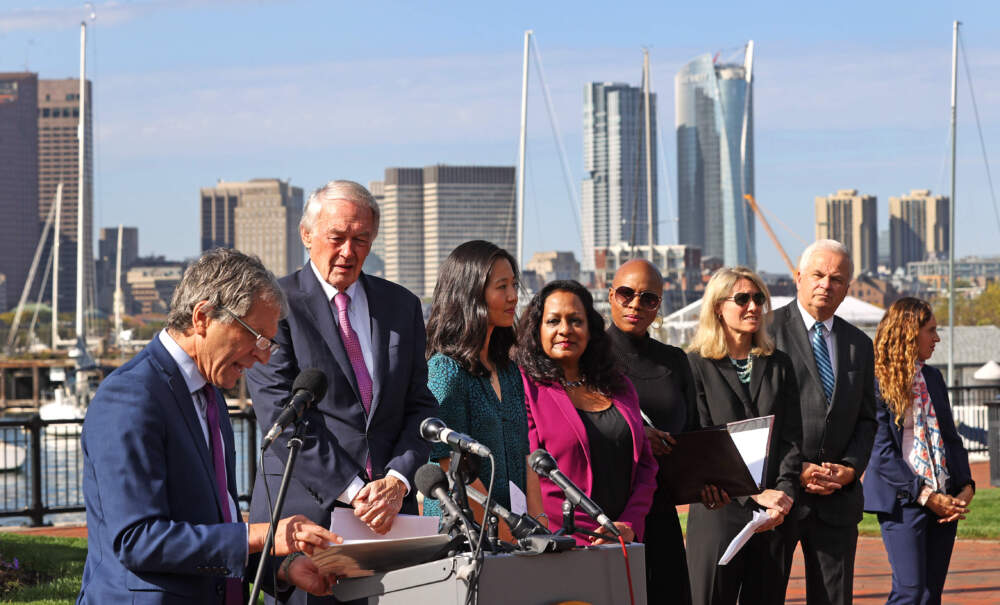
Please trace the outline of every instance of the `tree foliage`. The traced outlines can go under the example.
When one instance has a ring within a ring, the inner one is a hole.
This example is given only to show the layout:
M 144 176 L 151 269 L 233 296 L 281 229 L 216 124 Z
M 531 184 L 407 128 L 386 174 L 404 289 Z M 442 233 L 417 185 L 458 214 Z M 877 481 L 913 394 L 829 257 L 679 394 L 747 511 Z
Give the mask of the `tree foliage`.
M 994 282 L 989 284 L 979 296 L 972 298 L 961 296 L 955 298 L 955 325 L 977 326 L 982 325 L 1000 325 L 1000 283 Z M 936 297 L 933 306 L 936 319 L 941 324 L 948 322 L 948 302 L 947 297 Z

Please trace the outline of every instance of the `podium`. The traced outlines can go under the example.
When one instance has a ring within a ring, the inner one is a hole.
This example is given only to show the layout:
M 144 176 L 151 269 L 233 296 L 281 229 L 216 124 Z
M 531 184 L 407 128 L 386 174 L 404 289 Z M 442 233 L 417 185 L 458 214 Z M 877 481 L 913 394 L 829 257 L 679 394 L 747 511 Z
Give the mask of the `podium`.
M 629 591 L 624 558 L 619 545 L 603 545 L 557 553 L 547 553 L 539 555 L 515 554 L 485 554 L 480 575 L 478 599 L 479 605 L 524 604 L 549 604 L 562 601 L 575 600 L 601 605 L 629 605 Z M 367 577 L 343 580 L 334 587 L 333 596 L 340 600 L 367 599 L 368 605 L 464 605 L 468 591 L 466 581 L 459 577 L 461 569 L 471 561 L 471 555 L 463 554 L 452 557 Z M 646 605 L 644 545 L 632 542 L 627 547 L 636 605 Z

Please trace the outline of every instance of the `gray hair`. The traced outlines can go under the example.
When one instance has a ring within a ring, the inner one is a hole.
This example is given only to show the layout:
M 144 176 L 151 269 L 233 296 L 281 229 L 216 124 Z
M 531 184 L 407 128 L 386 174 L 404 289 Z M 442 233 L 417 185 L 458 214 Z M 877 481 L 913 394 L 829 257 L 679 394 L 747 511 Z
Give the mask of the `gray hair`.
M 847 259 L 849 266 L 849 277 L 854 276 L 854 271 L 853 260 L 847 247 L 839 241 L 831 239 L 820 239 L 809 245 L 801 254 L 797 268 L 799 272 L 803 272 L 806 268 L 813 255 L 818 251 L 824 251 L 836 253 L 843 255 Z
M 222 323 L 230 323 L 233 316 L 223 311 L 222 307 L 241 317 L 249 313 L 254 303 L 259 301 L 278 306 L 281 318 L 287 314 L 287 302 L 284 294 L 274 275 L 263 264 L 258 257 L 246 254 L 234 249 L 216 248 L 205 253 L 186 269 L 180 283 L 174 291 L 167 320 L 167 329 L 181 333 L 192 327 L 192 316 L 195 306 L 202 301 L 207 301 L 212 308 L 207 312 L 211 318 Z
M 361 184 L 347 180 L 332 180 L 313 192 L 309 197 L 305 205 L 300 222 L 300 229 L 311 232 L 324 201 L 344 200 L 367 208 L 372 212 L 374 232 L 372 236 L 377 235 L 380 221 L 380 209 L 373 195 Z

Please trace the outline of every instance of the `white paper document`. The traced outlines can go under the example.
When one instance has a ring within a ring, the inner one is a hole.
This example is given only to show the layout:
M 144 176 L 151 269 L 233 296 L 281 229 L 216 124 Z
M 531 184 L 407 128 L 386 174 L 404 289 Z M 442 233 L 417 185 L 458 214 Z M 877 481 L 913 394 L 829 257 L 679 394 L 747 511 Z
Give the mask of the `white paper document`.
M 431 536 L 438 533 L 439 517 L 401 514 L 397 515 L 390 531 L 385 534 L 377 534 L 355 515 L 353 509 L 339 507 L 332 510 L 330 531 L 342 537 L 345 545 L 349 544 L 376 541 L 393 540 Z
M 729 545 L 718 562 L 719 565 L 727 565 L 753 535 L 756 529 L 765 524 L 769 518 L 766 510 L 759 510 L 754 512 L 752 519 L 734 538 Z
M 526 501 L 526 497 L 523 491 L 512 481 L 509 482 L 510 504 L 510 511 L 517 516 L 527 512 Z
M 770 427 L 748 430 L 729 433 L 746 465 L 755 483 L 761 486 L 764 468 L 767 455 L 767 449 L 770 432 Z

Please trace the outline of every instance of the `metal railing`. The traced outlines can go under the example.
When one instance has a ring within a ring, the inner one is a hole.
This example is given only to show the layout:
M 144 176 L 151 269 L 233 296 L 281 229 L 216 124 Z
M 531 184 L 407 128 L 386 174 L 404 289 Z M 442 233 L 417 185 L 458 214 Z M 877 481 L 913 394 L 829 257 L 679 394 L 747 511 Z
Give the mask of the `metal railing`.
M 17 467 L 0 473 L 0 517 L 27 517 L 32 525 L 43 525 L 47 515 L 85 511 L 82 489 L 83 458 L 78 436 L 83 422 L 74 420 L 43 421 L 37 414 L 25 419 L 0 419 L 0 468 Z M 1000 393 L 1000 386 L 964 386 L 949 389 L 956 426 L 969 453 L 988 453 L 988 423 L 986 402 L 996 400 Z M 242 503 L 249 503 L 257 468 L 260 437 L 253 409 L 249 407 L 244 410 L 234 410 L 229 413 L 235 436 L 238 499 Z
M 36 414 L 24 419 L 0 419 L 0 518 L 27 517 L 32 526 L 44 525 L 47 515 L 84 512 L 85 508 L 82 488 L 83 456 L 79 438 L 82 424 L 80 420 L 44 421 Z M 255 416 L 251 407 L 244 410 L 230 410 L 230 417 L 234 431 L 236 452 L 236 478 L 238 497 L 241 503 L 249 503 L 257 467 L 259 436 Z

